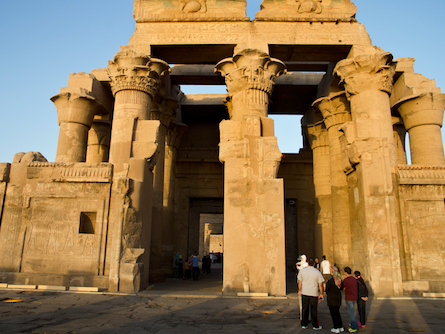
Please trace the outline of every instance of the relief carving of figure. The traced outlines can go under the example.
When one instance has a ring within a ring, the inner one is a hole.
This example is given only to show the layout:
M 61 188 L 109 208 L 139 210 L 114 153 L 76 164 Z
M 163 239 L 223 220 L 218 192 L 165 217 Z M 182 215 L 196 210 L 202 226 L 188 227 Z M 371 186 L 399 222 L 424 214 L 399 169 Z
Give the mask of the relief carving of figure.
M 309 13 L 313 12 L 319 15 L 322 11 L 322 0 L 296 0 L 297 6 L 297 11 L 300 13 Z
M 195 13 L 200 11 L 204 13 L 207 12 L 206 0 L 181 0 L 180 3 L 180 10 L 185 13 Z

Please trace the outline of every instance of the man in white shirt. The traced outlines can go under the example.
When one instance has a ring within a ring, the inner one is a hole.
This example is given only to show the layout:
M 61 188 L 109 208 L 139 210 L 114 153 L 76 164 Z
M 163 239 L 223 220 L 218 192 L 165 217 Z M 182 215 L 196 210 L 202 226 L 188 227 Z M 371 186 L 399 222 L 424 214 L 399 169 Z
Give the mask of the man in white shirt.
M 309 261 L 308 266 L 300 271 L 298 275 L 298 282 L 299 294 L 302 299 L 302 317 L 301 324 L 303 329 L 307 329 L 309 321 L 309 308 L 311 312 L 312 324 L 314 330 L 321 330 L 322 326 L 319 325 L 318 318 L 318 313 L 317 309 L 319 300 L 324 300 L 323 293 L 323 284 L 324 280 L 319 270 L 314 268 L 315 262 L 312 258 Z
M 323 260 L 320 266 L 320 270 L 323 277 L 326 282 L 331 278 L 331 266 L 329 261 L 327 260 L 325 255 L 324 254 L 322 258 Z

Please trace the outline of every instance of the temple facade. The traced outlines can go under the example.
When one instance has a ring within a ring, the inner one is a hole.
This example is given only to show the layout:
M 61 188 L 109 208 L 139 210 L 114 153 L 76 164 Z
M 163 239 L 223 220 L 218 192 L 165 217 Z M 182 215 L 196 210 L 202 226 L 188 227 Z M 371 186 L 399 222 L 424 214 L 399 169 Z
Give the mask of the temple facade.
M 414 71 L 412 58 L 393 59 L 392 54 L 373 45 L 364 26 L 355 19 L 357 9 L 350 0 L 264 0 L 254 20 L 246 18 L 246 0 L 135 0 L 133 14 L 137 27 L 131 39 L 103 68 L 86 73 L 70 73 L 67 86 L 51 98 L 57 111 L 60 129 L 55 163 L 49 162 L 37 152 L 17 153 L 12 163 L 0 163 L 0 283 L 96 287 L 109 291 L 136 292 L 173 275 L 173 260 L 176 254 L 187 257 L 198 251 L 201 256 L 213 250 L 212 241 L 223 254 L 222 294 L 233 295 L 242 292 L 266 293 L 271 296 L 286 296 L 286 274 L 295 270 L 295 259 L 301 254 L 327 258 L 341 268 L 347 265 L 362 272 L 375 296 L 419 295 L 424 292 L 445 292 L 445 233 L 445 161 L 441 133 L 445 99 L 435 82 Z M 297 155 L 279 151 L 271 114 L 304 116 L 294 130 L 302 133 L 304 146 Z M 183 94 L 180 85 L 227 85 L 227 94 Z M 411 164 L 407 164 L 405 137 L 409 138 Z

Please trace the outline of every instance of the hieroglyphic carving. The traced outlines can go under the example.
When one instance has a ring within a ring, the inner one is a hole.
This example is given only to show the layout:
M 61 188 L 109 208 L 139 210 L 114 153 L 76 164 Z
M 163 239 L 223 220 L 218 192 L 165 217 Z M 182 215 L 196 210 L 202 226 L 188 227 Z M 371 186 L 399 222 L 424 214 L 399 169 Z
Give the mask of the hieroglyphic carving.
M 305 13 L 310 13 L 312 12 L 316 14 L 320 14 L 322 11 L 322 0 L 296 0 L 297 6 L 297 10 L 300 14 Z
M 206 13 L 207 9 L 206 0 L 180 0 L 180 10 L 185 13 L 194 13 L 199 12 Z

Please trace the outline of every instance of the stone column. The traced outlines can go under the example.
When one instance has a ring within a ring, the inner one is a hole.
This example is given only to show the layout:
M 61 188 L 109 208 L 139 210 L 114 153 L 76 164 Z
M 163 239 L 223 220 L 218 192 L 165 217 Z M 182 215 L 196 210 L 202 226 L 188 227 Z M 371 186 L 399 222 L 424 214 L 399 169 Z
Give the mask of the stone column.
M 159 131 L 158 158 L 153 171 L 154 175 L 153 182 L 153 202 L 151 240 L 151 255 L 152 259 L 150 263 L 150 282 L 155 283 L 165 281 L 165 272 L 162 268 L 163 239 L 164 221 L 163 217 L 164 207 L 163 203 L 164 199 L 165 171 L 165 142 L 167 131 L 173 116 L 174 111 L 178 106 L 178 100 L 166 97 L 160 97 L 160 100 L 154 104 L 151 113 L 151 119 L 159 121 L 161 125 Z M 169 264 L 173 263 L 170 260 Z
M 333 246 L 331 254 L 326 254 L 331 263 L 335 263 L 341 268 L 350 264 L 351 246 L 351 238 L 344 238 L 345 235 L 351 235 L 350 226 L 349 203 L 348 185 L 346 175 L 343 170 L 341 162 L 342 151 L 340 141 L 340 137 L 342 133 L 339 128 L 343 124 L 351 120 L 349 102 L 344 91 L 338 93 L 334 93 L 326 97 L 319 99 L 314 102 L 314 106 L 319 109 L 323 116 L 329 139 L 329 160 L 330 178 L 332 209 L 332 222 Z
M 393 122 L 394 138 L 397 155 L 397 164 L 402 165 L 407 165 L 406 149 L 406 145 L 405 141 L 406 133 L 407 132 L 403 123 L 403 121 L 400 117 L 396 117 L 392 117 Z
M 303 252 L 308 256 L 316 256 L 320 259 L 322 255 L 326 255 L 332 259 L 333 250 L 332 227 L 331 185 L 330 174 L 329 142 L 328 133 L 323 122 L 307 126 L 308 137 L 309 143 L 312 149 L 313 161 L 313 173 L 316 203 L 315 204 L 315 217 L 317 222 L 315 228 L 315 253 L 314 255 Z
M 103 112 L 101 104 L 84 89 L 78 89 L 69 91 L 66 89 L 62 89 L 60 94 L 50 97 L 56 106 L 58 115 L 58 122 L 60 127 L 57 151 L 56 156 L 56 162 L 85 162 L 86 158 L 87 141 L 88 137 L 88 132 L 92 125 L 95 114 Z
M 445 95 L 437 92 L 428 92 L 406 97 L 396 103 L 396 107 L 402 117 L 406 130 L 408 131 L 411 154 L 411 158 L 412 164 L 425 165 L 445 165 L 444 150 L 442 141 L 441 130 L 445 106 Z
M 86 162 L 93 163 L 108 162 L 109 154 L 110 141 L 111 131 L 111 121 L 107 120 L 97 115 L 94 119 L 90 130 L 88 134 L 88 140 Z
M 353 251 L 351 258 L 351 267 L 363 271 L 370 280 L 372 290 L 378 295 L 400 295 L 402 291 L 399 249 L 398 213 L 393 181 L 396 179 L 395 168 L 397 161 L 391 115 L 389 96 L 395 71 L 395 64 L 392 60 L 392 55 L 375 48 L 368 53 L 340 61 L 334 71 L 341 79 L 341 85 L 345 88 L 350 101 L 352 121 L 342 126 L 346 136 L 352 138 L 347 153 L 355 168 L 348 176 L 350 193 L 351 235 L 342 237 L 351 239 Z
M 166 133 L 165 148 L 164 182 L 163 203 L 164 208 L 163 217 L 163 241 L 162 248 L 163 252 L 162 256 L 163 260 L 164 270 L 167 274 L 173 275 L 173 269 L 172 265 L 175 253 L 178 253 L 178 246 L 174 244 L 175 200 L 176 176 L 175 172 L 177 156 L 177 150 L 179 146 L 181 137 L 187 129 L 187 125 L 179 123 L 172 122 Z M 187 254 L 182 254 L 184 262 Z
M 274 133 L 273 120 L 267 117 L 269 99 L 272 92 L 275 77 L 285 72 L 285 66 L 281 61 L 270 58 L 267 54 L 249 49 L 240 52 L 233 57 L 222 60 L 216 66 L 216 72 L 225 77 L 230 103 L 231 119 L 220 122 L 220 149 L 219 158 L 224 164 L 224 249 L 223 294 L 234 294 L 240 292 L 255 292 L 281 296 L 286 295 L 285 243 L 284 230 L 284 198 L 283 181 L 276 178 L 277 171 L 281 156 Z
M 150 115 L 153 98 L 158 89 L 161 82 L 161 76 L 169 70 L 168 64 L 161 60 L 156 59 L 144 54 L 140 54 L 130 50 L 118 52 L 113 60 L 109 61 L 108 70 L 111 80 L 111 88 L 115 97 L 115 101 L 110 149 L 110 162 L 115 163 L 115 171 L 120 172 L 123 168 L 123 163 L 128 163 L 130 158 L 134 156 L 133 148 L 135 148 L 133 142 L 133 137 L 139 121 L 150 120 Z
M 159 140 L 160 124 L 159 120 L 150 120 L 151 108 L 154 96 L 158 90 L 163 75 L 168 72 L 168 64 L 162 61 L 129 49 L 118 52 L 114 58 L 109 62 L 108 71 L 111 81 L 111 88 L 115 98 L 109 162 L 114 164 L 115 183 L 126 177 L 128 181 L 128 194 L 129 202 L 121 220 L 119 219 L 121 207 L 110 208 L 114 220 L 110 228 L 112 236 L 118 240 L 120 247 L 113 247 L 110 258 L 119 260 L 110 264 L 110 289 L 122 291 L 131 292 L 148 285 L 152 216 L 153 177 L 152 170 L 156 162 Z

